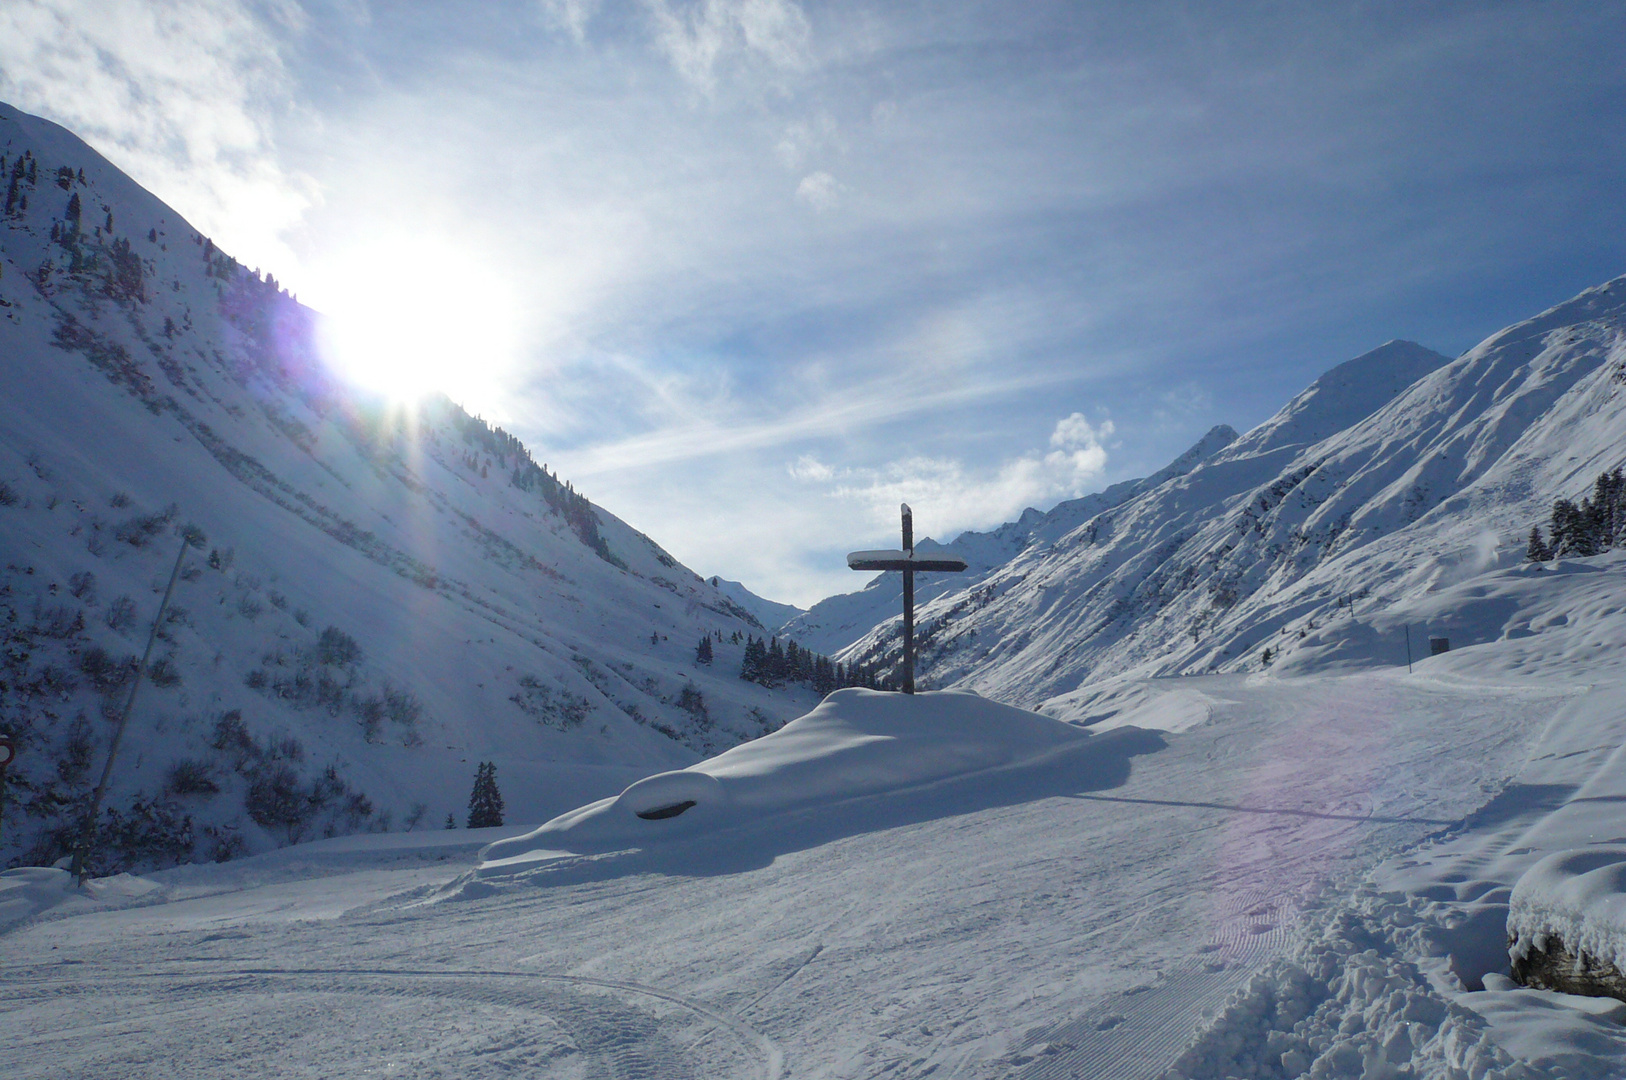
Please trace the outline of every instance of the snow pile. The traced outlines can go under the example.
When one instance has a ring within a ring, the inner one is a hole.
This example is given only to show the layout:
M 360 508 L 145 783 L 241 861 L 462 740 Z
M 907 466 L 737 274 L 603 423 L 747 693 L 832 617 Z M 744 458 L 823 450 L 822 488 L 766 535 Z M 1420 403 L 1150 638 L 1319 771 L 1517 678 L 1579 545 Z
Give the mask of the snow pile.
M 1540 860 L 1522 876 L 1513 890 L 1507 924 L 1511 953 L 1516 960 L 1526 959 L 1532 952 L 1547 952 L 1556 938 L 1572 953 L 1611 963 L 1617 970 L 1626 971 L 1626 846 L 1610 845 L 1555 852 Z
M 66 870 L 47 867 L 21 867 L 0 872 L 0 929 L 25 920 L 61 902 L 70 894 L 73 880 Z
M 1083 745 L 1122 741 L 1093 736 L 1069 724 L 962 692 L 928 692 L 911 696 L 853 688 L 832 692 L 817 708 L 776 732 L 685 769 L 657 774 L 636 782 L 615 798 L 601 800 L 559 816 L 527 835 L 493 844 L 481 854 L 486 866 L 540 852 L 607 850 L 693 835 L 698 829 L 747 821 L 792 808 L 896 791 L 950 778 L 1039 761 Z
M 1626 1033 L 1621 1026 L 1626 1020 L 1626 1004 L 1610 998 L 1589 997 L 1522 988 L 1505 976 L 1493 975 L 1485 977 L 1486 990 L 1462 995 L 1458 1002 L 1483 1017 L 1497 1045 L 1515 1057 L 1531 1064 L 1563 1066 L 1571 1077 L 1617 1077 L 1626 1044 Z
M 1609 1080 L 1620 1075 L 1626 1056 L 1626 1004 L 1522 988 L 1500 973 L 1485 974 L 1483 990 L 1452 992 L 1444 986 L 1442 958 L 1426 956 L 1449 944 L 1435 940 L 1442 928 L 1427 919 L 1426 905 L 1360 889 L 1346 906 L 1322 910 L 1320 935 L 1309 935 L 1297 954 L 1256 974 L 1234 995 L 1167 1073 L 1163 1080 L 1221 1080 L 1228 1077 L 1285 1078 L 1383 1077 L 1387 1080 L 1531 1080 L 1560 1075 L 1575 1080 Z
M 77 914 L 87 911 L 125 907 L 151 901 L 161 886 L 151 878 L 124 873 L 102 878 L 87 879 L 82 889 L 76 889 L 69 871 L 58 867 L 18 867 L 0 872 L 0 932 L 48 912 L 55 914 Z

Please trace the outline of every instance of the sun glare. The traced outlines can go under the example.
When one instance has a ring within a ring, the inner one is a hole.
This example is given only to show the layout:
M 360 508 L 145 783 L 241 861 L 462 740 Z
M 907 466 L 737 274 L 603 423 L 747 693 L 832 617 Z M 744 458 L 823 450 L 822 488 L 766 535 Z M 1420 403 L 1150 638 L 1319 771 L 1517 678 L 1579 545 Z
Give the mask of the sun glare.
M 417 241 L 381 243 L 334 254 L 322 263 L 313 305 L 323 313 L 322 349 L 330 364 L 347 380 L 399 402 L 409 402 L 439 390 L 473 411 L 488 411 L 513 367 L 519 339 L 518 305 L 510 283 L 467 251 Z

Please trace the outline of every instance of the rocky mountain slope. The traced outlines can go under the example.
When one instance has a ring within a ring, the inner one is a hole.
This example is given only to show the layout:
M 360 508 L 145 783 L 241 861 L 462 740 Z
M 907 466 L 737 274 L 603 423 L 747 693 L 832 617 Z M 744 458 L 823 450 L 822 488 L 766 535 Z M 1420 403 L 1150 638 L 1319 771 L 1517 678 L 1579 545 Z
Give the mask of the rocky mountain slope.
M 520 442 L 443 399 L 396 409 L 336 383 L 314 347 L 317 318 L 266 276 L 244 268 L 66 130 L 0 105 L 0 381 L 0 730 L 20 743 L 5 795 L 0 861 L 49 862 L 60 854 L 101 764 L 186 530 L 192 538 L 112 782 L 106 867 L 232 853 L 321 834 L 460 821 L 478 762 L 495 760 L 512 819 L 536 821 L 652 770 L 680 766 L 773 728 L 811 705 L 811 692 L 771 691 L 737 678 L 744 633 L 762 631 L 752 614 L 536 462 Z M 696 663 L 696 642 L 712 634 L 715 662 Z

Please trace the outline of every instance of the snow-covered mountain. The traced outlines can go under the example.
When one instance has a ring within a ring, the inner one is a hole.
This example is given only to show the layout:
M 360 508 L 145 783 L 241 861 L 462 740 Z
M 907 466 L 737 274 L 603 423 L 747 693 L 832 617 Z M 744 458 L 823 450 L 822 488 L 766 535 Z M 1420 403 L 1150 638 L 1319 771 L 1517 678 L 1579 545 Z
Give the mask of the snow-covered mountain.
M 1324 374 L 1270 420 L 1179 474 L 1020 551 L 969 589 L 940 592 L 919 612 L 922 669 L 931 686 L 964 686 L 1066 717 L 1082 715 L 1084 696 L 1067 696 L 1091 680 L 1130 671 L 1152 674 L 1255 670 L 1272 662 L 1293 670 L 1405 661 L 1407 622 L 1389 614 L 1472 575 L 1521 560 L 1530 526 L 1546 519 L 1555 499 L 1581 497 L 1598 474 L 1626 462 L 1626 279 L 1617 279 L 1498 333 L 1454 361 L 1407 342 L 1391 342 Z M 840 659 L 867 662 L 896 658 L 900 620 L 894 617 L 842 652 Z
M 918 551 L 945 552 L 966 559 L 967 571 L 951 575 L 916 575 L 916 604 L 949 594 L 967 593 L 997 569 L 1033 545 L 1051 543 L 1085 521 L 1185 473 L 1226 446 L 1238 436 L 1230 426 L 1217 425 L 1171 463 L 1148 477 L 1120 482 L 1097 493 L 1062 502 L 1046 513 L 1030 507 L 1017 519 L 988 532 L 966 531 L 945 545 L 926 537 L 916 542 Z M 902 595 L 902 574 L 887 571 L 871 579 L 860 591 L 828 597 L 784 624 L 781 632 L 817 652 L 835 655 L 880 625 L 898 618 Z
M 753 593 L 742 583 L 714 576 L 708 579 L 710 585 L 740 608 L 750 613 L 765 631 L 774 632 L 791 620 L 803 614 L 804 610 L 793 605 L 769 600 Z
M 246 269 L 63 128 L 0 105 L 0 185 L 7 188 L 0 232 L 0 624 L 0 729 L 20 742 L 6 790 L 2 858 L 47 864 L 61 852 L 77 808 L 100 773 L 111 733 L 186 531 L 194 537 L 112 780 L 109 825 L 132 860 L 227 854 L 328 832 L 460 820 L 478 762 L 495 760 L 509 805 L 538 820 L 655 769 L 679 767 L 773 728 L 811 705 L 810 691 L 771 691 L 739 679 L 740 633 L 759 632 L 758 617 L 535 462 L 519 441 L 442 399 L 396 409 L 336 383 L 312 346 L 318 317 L 264 276 Z M 715 662 L 696 663 L 696 643 L 713 634 Z

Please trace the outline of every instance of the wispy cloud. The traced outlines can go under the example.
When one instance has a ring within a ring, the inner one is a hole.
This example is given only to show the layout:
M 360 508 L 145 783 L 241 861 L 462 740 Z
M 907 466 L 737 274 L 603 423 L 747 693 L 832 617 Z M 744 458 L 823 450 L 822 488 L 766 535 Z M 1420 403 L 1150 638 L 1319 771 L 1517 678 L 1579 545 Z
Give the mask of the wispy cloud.
M 840 201 L 844 186 L 829 173 L 821 170 L 803 177 L 796 189 L 796 196 L 817 211 L 822 212 L 834 209 Z
M 0 95 L 19 107 L 58 121 L 95 146 L 138 181 L 178 208 L 229 250 L 267 266 L 286 267 L 296 262 L 284 239 L 317 197 L 315 182 L 279 162 L 275 134 L 277 118 L 292 107 L 294 87 L 279 50 L 279 40 L 303 33 L 307 18 L 296 3 L 274 2 L 251 7 L 236 0 L 159 0 L 130 4 L 69 0 L 13 0 L 0 7 Z
M 793 72 L 808 66 L 811 28 L 802 8 L 791 0 L 646 0 L 659 46 L 677 70 L 691 85 L 708 90 L 714 86 L 718 67 L 731 60 L 759 61 L 780 72 Z
M 721 416 L 716 405 L 709 409 L 684 405 L 682 411 L 702 414 L 686 423 L 669 425 L 650 432 L 564 454 L 561 459 L 572 476 L 587 477 L 635 469 L 658 469 L 679 462 L 796 444 L 820 438 L 854 432 L 907 417 L 973 403 L 993 407 L 1003 398 L 1067 380 L 1066 374 L 1052 373 L 938 389 L 922 388 L 902 379 L 852 387 L 849 392 L 830 395 L 812 407 L 769 416 L 753 415 L 757 410 L 736 405 Z

